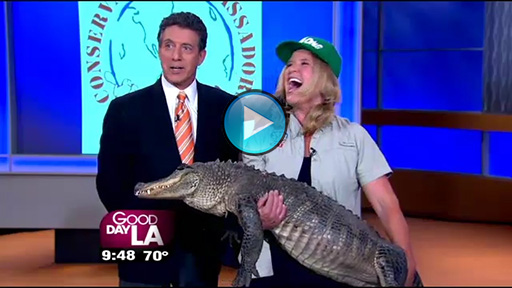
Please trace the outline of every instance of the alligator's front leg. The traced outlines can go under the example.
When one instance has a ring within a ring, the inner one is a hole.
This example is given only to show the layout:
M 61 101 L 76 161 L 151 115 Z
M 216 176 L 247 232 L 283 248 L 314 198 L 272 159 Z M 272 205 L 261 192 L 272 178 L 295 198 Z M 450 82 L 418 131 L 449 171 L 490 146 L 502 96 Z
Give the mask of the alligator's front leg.
M 250 196 L 244 197 L 238 200 L 237 212 L 241 226 L 244 232 L 241 247 L 241 264 L 236 277 L 233 283 L 233 287 L 249 286 L 253 273 L 256 277 L 260 277 L 256 267 L 256 263 L 260 255 L 263 243 L 264 237 L 260 216 L 257 208 L 257 204 Z

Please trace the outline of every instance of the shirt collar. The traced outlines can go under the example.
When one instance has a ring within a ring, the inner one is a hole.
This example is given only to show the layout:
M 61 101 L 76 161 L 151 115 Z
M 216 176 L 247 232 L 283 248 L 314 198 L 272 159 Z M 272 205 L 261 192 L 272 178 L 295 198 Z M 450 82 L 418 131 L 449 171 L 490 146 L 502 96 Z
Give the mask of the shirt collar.
M 162 73 L 161 80 L 165 95 L 166 93 L 167 98 L 173 99 L 177 97 L 177 96 L 181 90 L 166 80 Z M 183 90 L 186 94 L 190 103 L 197 103 L 195 102 L 197 95 L 197 82 L 195 78 L 194 81 L 187 88 Z
M 303 136 L 303 133 L 302 126 L 299 121 L 294 115 L 293 113 L 290 113 L 289 127 L 290 137 L 293 138 L 299 137 Z M 333 121 L 334 122 L 336 117 L 334 117 L 327 125 L 321 128 L 316 132 L 313 134 L 321 134 L 329 129 L 332 129 L 333 125 Z
M 289 123 L 290 137 L 293 138 L 300 137 L 302 133 L 302 128 L 300 123 L 293 113 L 290 113 Z

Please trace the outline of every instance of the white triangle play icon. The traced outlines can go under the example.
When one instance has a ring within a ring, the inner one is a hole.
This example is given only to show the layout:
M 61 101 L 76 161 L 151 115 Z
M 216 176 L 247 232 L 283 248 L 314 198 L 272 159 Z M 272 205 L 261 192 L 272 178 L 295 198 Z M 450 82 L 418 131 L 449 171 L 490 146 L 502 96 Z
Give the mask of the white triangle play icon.
M 266 128 L 274 123 L 251 109 L 245 106 L 244 107 L 244 140 L 245 140 Z

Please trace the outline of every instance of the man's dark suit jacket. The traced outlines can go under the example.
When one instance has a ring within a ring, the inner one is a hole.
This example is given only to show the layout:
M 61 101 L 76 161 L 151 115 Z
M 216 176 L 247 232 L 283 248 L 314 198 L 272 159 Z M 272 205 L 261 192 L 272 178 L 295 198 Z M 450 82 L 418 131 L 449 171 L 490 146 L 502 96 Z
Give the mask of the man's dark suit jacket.
M 221 218 L 198 212 L 177 201 L 162 201 L 139 199 L 134 196 L 134 186 L 139 182 L 148 182 L 170 175 L 181 163 L 172 124 L 160 78 L 155 84 L 111 101 L 105 116 L 98 157 L 98 172 L 96 181 L 98 196 L 108 212 L 120 209 L 173 209 L 177 211 L 173 249 L 192 252 L 199 257 L 200 268 L 208 274 L 217 276 L 221 266 L 219 252 L 223 226 L 226 222 Z M 226 139 L 223 129 L 223 118 L 224 112 L 233 96 L 219 89 L 197 82 L 198 106 L 197 132 L 195 148 L 195 162 L 202 162 L 220 160 L 238 160 L 238 153 Z M 169 285 L 170 282 L 177 283 L 177 271 L 181 266 L 180 259 L 171 259 L 164 263 L 119 263 L 119 278 L 125 281 Z

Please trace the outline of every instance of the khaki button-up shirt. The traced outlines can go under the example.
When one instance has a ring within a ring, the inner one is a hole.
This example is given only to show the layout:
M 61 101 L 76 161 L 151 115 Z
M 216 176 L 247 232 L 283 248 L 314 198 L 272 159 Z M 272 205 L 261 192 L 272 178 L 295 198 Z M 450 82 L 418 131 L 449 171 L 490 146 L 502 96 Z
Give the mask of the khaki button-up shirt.
M 361 217 L 361 187 L 382 176 L 390 176 L 392 171 L 380 149 L 368 133 L 360 124 L 351 122 L 347 119 L 337 116 L 327 126 L 314 133 L 311 140 L 311 172 L 312 186 L 326 195 L 334 199 L 357 215 Z M 277 148 L 266 154 L 255 156 L 245 155 L 241 156 L 245 164 L 252 165 L 259 170 L 283 174 L 289 178 L 297 179 L 301 168 L 304 155 L 305 144 L 301 125 L 295 117 L 291 114 L 287 132 L 283 140 Z M 267 243 L 264 241 L 264 246 L 256 267 L 262 277 L 273 275 L 270 251 Z

